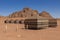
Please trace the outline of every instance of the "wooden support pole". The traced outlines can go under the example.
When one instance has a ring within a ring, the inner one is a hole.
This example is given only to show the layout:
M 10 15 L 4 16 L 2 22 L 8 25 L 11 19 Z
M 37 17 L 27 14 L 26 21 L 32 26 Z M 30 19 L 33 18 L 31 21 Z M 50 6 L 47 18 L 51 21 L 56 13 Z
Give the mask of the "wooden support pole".
M 20 25 L 17 25 L 16 30 L 18 33 L 18 26 Z
M 7 25 L 6 23 L 5 31 L 7 32 Z
M 7 25 L 6 23 L 4 32 L 7 32 Z

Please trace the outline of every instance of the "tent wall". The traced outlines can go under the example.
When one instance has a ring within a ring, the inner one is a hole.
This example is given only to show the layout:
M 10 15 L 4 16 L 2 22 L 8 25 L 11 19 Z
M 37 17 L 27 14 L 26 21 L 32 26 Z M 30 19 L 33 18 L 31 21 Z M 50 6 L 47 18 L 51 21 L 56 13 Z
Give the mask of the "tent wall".
M 49 19 L 49 27 L 56 27 L 57 25 L 57 20 L 55 19 Z
M 45 19 L 26 19 L 25 21 L 25 25 L 28 25 L 28 28 L 34 28 L 34 29 L 38 28 L 47 27 L 48 25 L 48 20 L 47 19 L 43 20 Z
M 24 23 L 26 24 L 24 25 L 29 25 L 26 27 L 31 28 L 42 28 L 49 27 L 53 27 L 57 26 L 57 20 L 55 19 L 25 19 Z

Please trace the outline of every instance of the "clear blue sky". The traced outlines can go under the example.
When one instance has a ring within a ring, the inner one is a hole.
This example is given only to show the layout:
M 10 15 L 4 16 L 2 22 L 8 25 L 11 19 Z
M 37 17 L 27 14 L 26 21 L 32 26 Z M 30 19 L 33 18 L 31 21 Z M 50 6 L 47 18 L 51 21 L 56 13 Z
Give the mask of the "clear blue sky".
M 38 10 L 40 12 L 45 11 L 49 12 L 52 16 L 56 18 L 60 18 L 60 0 L 0 0 L 0 15 L 5 16 L 6 16 L 16 11 L 22 10 L 24 7 L 30 7 L 30 8 Z

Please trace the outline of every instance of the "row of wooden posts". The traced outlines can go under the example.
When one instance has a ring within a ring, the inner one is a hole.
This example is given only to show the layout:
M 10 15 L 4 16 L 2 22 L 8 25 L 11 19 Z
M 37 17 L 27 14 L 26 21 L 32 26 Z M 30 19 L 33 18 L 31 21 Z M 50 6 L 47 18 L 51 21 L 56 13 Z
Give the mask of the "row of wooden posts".
M 8 25 L 6 23 L 4 32 L 7 32 L 8 28 Z M 19 23 L 16 28 L 16 32 L 18 32 L 19 28 Z
M 18 29 L 19 25 L 19 24 L 23 24 L 25 22 L 22 20 L 5 20 L 4 23 L 6 24 L 5 27 L 5 32 L 7 32 L 8 26 L 6 26 L 10 23 L 17 24 L 16 31 L 18 31 L 19 27 Z

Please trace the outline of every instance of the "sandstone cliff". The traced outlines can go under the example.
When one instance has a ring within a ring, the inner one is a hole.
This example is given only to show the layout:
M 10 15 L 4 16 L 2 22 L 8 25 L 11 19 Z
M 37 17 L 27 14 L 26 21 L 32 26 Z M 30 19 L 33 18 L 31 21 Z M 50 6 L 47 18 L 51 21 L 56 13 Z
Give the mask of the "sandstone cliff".
M 9 17 L 26 17 L 36 14 L 38 14 L 38 11 L 37 10 L 33 10 L 29 8 L 23 8 L 23 10 L 21 11 L 15 12 L 9 15 Z
M 53 18 L 48 12 L 44 11 L 39 14 L 39 15 L 44 17 L 52 19 Z
M 48 12 L 44 11 L 40 13 L 36 10 L 34 10 L 30 8 L 23 8 L 23 10 L 15 12 L 9 15 L 8 17 L 13 18 L 20 17 L 24 18 L 29 16 L 38 15 L 49 18 L 53 18 Z

